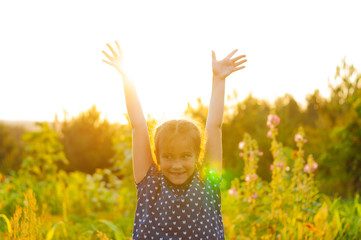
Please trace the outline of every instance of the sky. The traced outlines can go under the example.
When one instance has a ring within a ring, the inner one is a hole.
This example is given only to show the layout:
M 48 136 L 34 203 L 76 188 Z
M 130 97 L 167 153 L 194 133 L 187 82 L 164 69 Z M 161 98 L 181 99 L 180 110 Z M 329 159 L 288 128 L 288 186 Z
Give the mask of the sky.
M 61 121 L 65 111 L 70 118 L 96 105 L 102 116 L 112 122 L 123 122 L 126 109 L 121 77 L 117 71 L 103 62 L 102 50 L 109 51 L 105 44 L 118 41 L 123 51 L 125 72 L 135 83 L 144 113 L 160 120 L 182 117 L 189 101 L 194 107 L 197 98 L 201 98 L 203 103 L 209 104 L 212 83 L 211 50 L 215 50 L 217 59 L 221 59 L 234 49 L 238 49 L 237 54 L 247 54 L 246 68 L 233 74 L 226 79 L 226 96 L 236 90 L 240 102 L 251 93 L 255 97 L 272 101 L 288 93 L 304 105 L 306 96 L 318 88 L 324 97 L 329 97 L 328 80 L 333 83 L 336 66 L 340 65 L 343 58 L 361 72 L 361 36 L 359 32 L 361 20 L 360 5 L 357 1 L 206 1 L 95 1 L 69 0 L 57 1 L 17 0 L 0 2 L 0 120 L 20 120 L 53 121 L 56 113 Z

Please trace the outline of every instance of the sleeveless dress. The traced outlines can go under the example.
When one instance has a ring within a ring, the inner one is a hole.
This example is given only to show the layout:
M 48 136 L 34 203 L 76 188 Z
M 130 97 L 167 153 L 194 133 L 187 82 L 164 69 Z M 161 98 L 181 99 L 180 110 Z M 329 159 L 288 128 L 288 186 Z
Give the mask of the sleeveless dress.
M 224 235 L 223 222 L 221 212 L 221 197 L 220 186 L 222 178 L 218 178 L 213 174 L 206 174 L 206 181 L 202 180 L 198 170 L 183 184 L 179 186 L 173 184 L 167 179 L 153 162 L 144 179 L 136 185 L 137 189 L 137 204 L 133 232 L 133 240 L 150 240 L 154 239 L 159 240 L 203 240 L 207 239 L 218 240 L 225 240 Z

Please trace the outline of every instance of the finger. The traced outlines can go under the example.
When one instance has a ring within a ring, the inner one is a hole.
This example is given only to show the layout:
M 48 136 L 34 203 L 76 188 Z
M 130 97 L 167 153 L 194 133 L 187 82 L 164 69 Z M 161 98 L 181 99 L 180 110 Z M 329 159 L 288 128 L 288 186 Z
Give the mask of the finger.
M 119 56 L 117 54 L 112 47 L 108 44 L 107 45 L 108 47 L 112 53 L 114 57 L 115 57 Z
M 241 55 L 232 59 L 231 60 L 235 62 L 236 61 L 242 58 L 246 57 L 246 55 Z
M 234 68 L 233 72 L 240 70 L 244 68 L 245 68 L 245 66 L 241 66 L 241 67 Z
M 101 60 L 104 62 L 112 66 L 114 65 L 112 63 L 105 60 Z
M 226 58 L 230 58 L 239 50 L 237 49 L 233 50 L 230 54 L 228 54 Z
M 117 41 L 115 41 L 119 54 L 123 53 L 122 52 L 120 47 Z
M 215 61 L 216 60 L 216 56 L 214 51 L 212 49 L 212 60 Z
M 236 63 L 235 62 L 233 66 L 236 67 L 248 61 L 246 60 L 248 59 L 244 60 Z
M 112 61 L 112 57 L 104 51 L 102 51 L 107 58 L 111 61 Z

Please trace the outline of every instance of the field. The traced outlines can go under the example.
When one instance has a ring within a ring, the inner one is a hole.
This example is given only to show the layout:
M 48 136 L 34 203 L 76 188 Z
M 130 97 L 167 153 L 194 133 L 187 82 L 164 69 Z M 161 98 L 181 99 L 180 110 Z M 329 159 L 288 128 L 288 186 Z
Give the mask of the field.
M 49 128 L 47 124 L 39 124 L 41 131 L 24 134 L 23 139 L 27 142 L 26 157 L 19 170 L 9 175 L 1 174 L 0 193 L 0 235 L 2 239 L 131 239 L 136 203 L 136 191 L 133 178 L 130 173 L 131 151 L 124 149 L 130 146 L 119 145 L 118 154 L 122 154 L 123 161 L 114 165 L 110 168 L 99 169 L 92 174 L 76 171 L 69 173 L 58 169 L 57 162 L 67 162 L 56 132 Z M 267 135 L 271 144 L 270 151 L 274 160 L 271 166 L 272 180 L 268 182 L 261 179 L 256 172 L 259 159 L 264 154 L 258 148 L 257 142 L 247 133 L 238 145 L 239 155 L 244 162 L 244 172 L 242 177 L 233 179 L 230 183 L 222 182 L 222 212 L 226 239 L 361 239 L 361 203 L 358 195 L 352 200 L 333 199 L 319 192 L 313 176 L 319 166 L 310 154 L 306 157 L 303 149 L 307 140 L 301 127 L 294 138 L 297 147 L 290 161 L 281 143 L 277 140 L 279 119 L 275 114 L 269 114 L 267 124 L 269 131 Z M 127 166 L 127 174 L 118 174 L 116 169 L 124 171 Z

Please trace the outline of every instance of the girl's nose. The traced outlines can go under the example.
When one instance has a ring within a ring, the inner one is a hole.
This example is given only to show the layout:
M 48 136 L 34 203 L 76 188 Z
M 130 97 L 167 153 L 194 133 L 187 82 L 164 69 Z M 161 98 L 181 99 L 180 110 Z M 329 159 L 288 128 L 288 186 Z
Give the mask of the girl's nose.
M 182 168 L 182 164 L 180 160 L 178 159 L 174 159 L 172 166 L 172 168 L 177 169 L 178 169 Z

